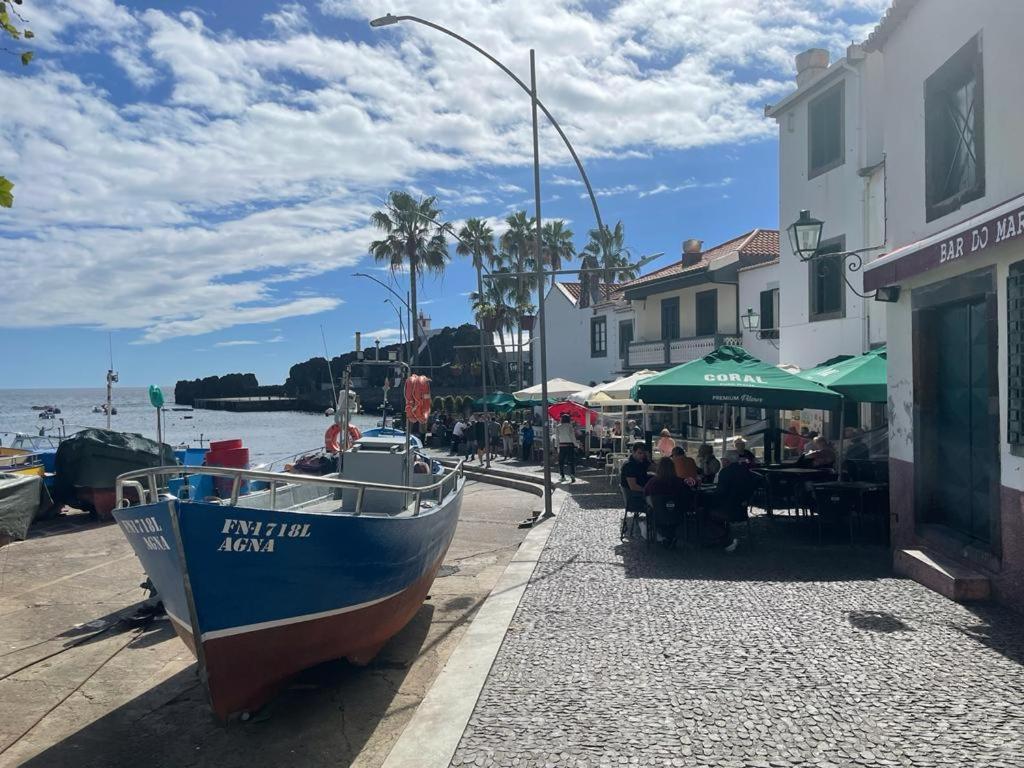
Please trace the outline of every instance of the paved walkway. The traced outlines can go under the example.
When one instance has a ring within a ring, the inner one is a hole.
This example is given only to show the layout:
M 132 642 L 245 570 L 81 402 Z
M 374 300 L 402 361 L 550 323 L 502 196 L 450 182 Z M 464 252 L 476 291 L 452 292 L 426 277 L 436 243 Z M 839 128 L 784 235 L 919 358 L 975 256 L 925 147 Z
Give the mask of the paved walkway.
M 642 543 L 619 543 L 617 495 L 600 481 L 579 489 L 563 508 L 451 765 L 550 766 L 648 765 L 671 766 L 1021 766 L 1024 747 L 1024 627 L 1021 616 L 999 608 L 959 606 L 910 581 L 892 577 L 884 550 L 817 546 L 811 534 L 803 545 L 782 532 L 796 522 L 780 521 L 730 556 L 715 552 L 647 550 Z

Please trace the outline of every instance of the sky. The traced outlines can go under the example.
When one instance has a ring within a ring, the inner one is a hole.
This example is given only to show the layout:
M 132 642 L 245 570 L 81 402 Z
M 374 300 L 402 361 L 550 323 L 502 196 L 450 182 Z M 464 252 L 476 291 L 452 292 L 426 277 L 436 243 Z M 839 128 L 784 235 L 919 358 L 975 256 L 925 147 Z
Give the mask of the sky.
M 666 253 L 650 270 L 679 257 L 681 241 L 693 237 L 712 245 L 755 227 L 779 226 L 776 125 L 762 111 L 794 89 L 793 54 L 810 47 L 827 47 L 835 57 L 868 35 L 888 0 L 410 0 L 343 0 L 121 3 L 110 0 L 25 0 L 19 10 L 35 33 L 30 66 L 0 50 L 0 173 L 15 182 L 15 207 L 0 210 L 0 388 L 103 386 L 110 340 L 122 384 L 139 386 L 232 372 L 254 372 L 262 383 L 283 383 L 290 365 L 323 353 L 322 329 L 332 356 L 352 349 L 355 330 L 369 343 L 397 341 L 399 322 L 386 289 L 353 273 L 368 272 L 405 295 L 409 278 L 374 263 L 367 246 L 379 236 L 369 221 L 390 189 L 436 196 L 446 222 L 486 217 L 500 233 L 505 215 L 521 208 L 534 215 L 530 99 L 480 54 L 430 29 L 410 22 L 372 30 L 366 21 L 387 12 L 413 14 L 445 25 L 479 44 L 528 81 L 530 48 L 536 49 L 539 96 L 567 133 L 588 171 L 606 224 L 622 221 L 633 254 Z M 541 124 L 542 217 L 565 219 L 581 250 L 595 221 L 575 167 L 554 130 Z M 441 278 L 424 277 L 419 303 L 435 327 L 472 321 L 467 295 L 475 286 L 475 273 L 451 245 L 452 261 Z

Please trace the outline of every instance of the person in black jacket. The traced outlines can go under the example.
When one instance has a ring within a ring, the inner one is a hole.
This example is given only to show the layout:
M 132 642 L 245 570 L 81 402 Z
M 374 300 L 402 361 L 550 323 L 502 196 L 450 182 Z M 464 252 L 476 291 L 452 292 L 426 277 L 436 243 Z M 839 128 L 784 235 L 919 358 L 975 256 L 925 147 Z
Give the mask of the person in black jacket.
M 734 552 L 739 541 L 731 535 L 730 523 L 745 520 L 747 513 L 747 506 L 757 486 L 757 480 L 745 463 L 738 461 L 734 452 L 730 452 L 721 460 L 722 468 L 718 474 L 711 519 L 720 526 L 721 533 L 711 544 L 722 547 L 728 552 Z

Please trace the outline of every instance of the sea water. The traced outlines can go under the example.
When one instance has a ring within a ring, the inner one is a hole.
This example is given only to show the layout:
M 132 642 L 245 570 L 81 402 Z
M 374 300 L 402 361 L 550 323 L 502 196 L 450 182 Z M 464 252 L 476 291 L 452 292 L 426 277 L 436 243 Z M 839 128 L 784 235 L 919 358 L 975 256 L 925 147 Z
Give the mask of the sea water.
M 323 448 L 325 431 L 334 419 L 323 415 L 288 411 L 257 413 L 238 413 L 212 410 L 174 411 L 173 387 L 163 386 L 166 411 L 162 413 L 163 441 L 171 445 L 207 446 L 211 440 L 240 438 L 249 450 L 251 465 L 281 462 L 289 457 Z M 104 413 L 93 413 L 93 408 L 105 402 L 105 388 L 88 389 L 0 389 L 0 439 L 3 445 L 10 445 L 15 433 L 38 434 L 41 427 L 48 434 L 58 434 L 62 427 L 69 434 L 87 427 L 107 427 Z M 138 433 L 156 439 L 156 409 L 149 403 L 148 388 L 114 387 L 113 403 L 118 413 L 111 417 L 111 428 L 118 431 Z M 39 411 L 32 410 L 32 405 L 51 405 L 61 409 L 61 413 L 53 420 L 39 418 Z M 372 415 L 355 415 L 352 420 L 360 429 L 375 426 L 379 418 Z

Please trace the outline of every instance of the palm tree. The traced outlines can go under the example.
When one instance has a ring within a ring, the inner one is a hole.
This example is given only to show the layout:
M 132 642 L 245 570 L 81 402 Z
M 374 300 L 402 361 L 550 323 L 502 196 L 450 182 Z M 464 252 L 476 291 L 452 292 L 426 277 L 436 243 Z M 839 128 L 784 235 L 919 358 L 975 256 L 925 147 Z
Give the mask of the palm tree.
M 513 305 L 519 310 L 529 306 L 532 289 L 535 283 L 534 279 L 524 274 L 535 269 L 536 218 L 527 217 L 525 211 L 518 211 L 506 217 L 507 230 L 500 238 L 501 250 L 497 258 L 502 267 L 520 275 L 516 278 Z M 525 313 L 521 311 L 517 311 L 517 361 L 519 388 L 522 389 L 524 384 L 523 348 L 522 339 L 523 332 L 522 319 Z
M 629 248 L 624 245 L 624 232 L 622 222 L 618 221 L 613 230 L 606 226 L 600 229 L 594 229 L 589 231 L 590 241 L 585 248 L 580 265 L 582 269 L 600 269 L 600 272 L 581 272 L 581 297 L 589 304 L 597 303 L 600 299 L 600 283 L 612 284 L 636 278 L 637 269 L 631 266 L 632 256 Z
M 573 239 L 574 233 L 566 227 L 564 220 L 552 220 L 542 225 L 542 253 L 545 261 L 545 265 L 555 272 L 562 268 L 563 262 L 571 260 L 576 254 Z M 556 275 L 552 273 L 550 286 L 554 287 L 556 280 Z
M 457 255 L 470 256 L 477 275 L 477 297 L 484 297 L 482 274 L 485 258 L 490 264 L 495 259 L 495 253 L 494 232 L 484 220 L 477 218 L 469 218 L 457 234 L 459 242 L 456 248 Z M 486 390 L 486 355 L 484 351 L 481 361 L 481 371 L 482 381 Z M 483 329 L 481 324 L 481 342 L 483 346 Z
M 385 210 L 373 212 L 370 222 L 385 234 L 384 239 L 371 242 L 369 250 L 377 262 L 387 262 L 393 273 L 403 267 L 408 268 L 410 277 L 410 311 L 412 315 L 412 352 L 408 359 L 414 363 L 418 349 L 417 344 L 420 328 L 417 301 L 417 278 L 421 278 L 424 272 L 439 274 L 443 272 L 449 259 L 443 224 L 438 221 L 442 212 L 436 205 L 436 199 L 432 196 L 418 199 L 403 191 L 391 191 L 388 196 Z
M 503 379 L 506 391 L 510 388 L 507 362 L 506 358 L 505 331 L 510 332 L 515 326 L 516 316 L 511 306 L 511 300 L 514 293 L 512 279 L 502 280 L 488 280 L 486 287 L 482 287 L 480 292 L 471 294 L 471 300 L 479 325 L 483 328 L 486 320 L 491 320 L 494 330 L 498 333 L 501 352 L 500 359 Z

